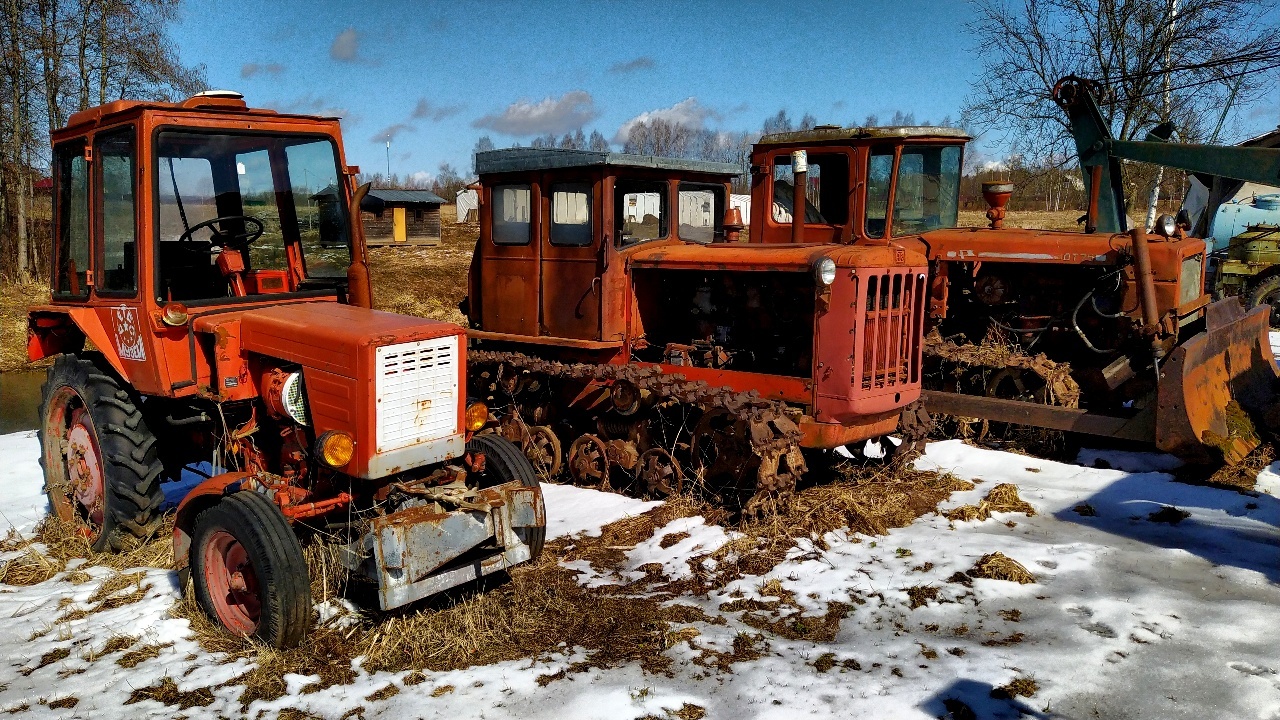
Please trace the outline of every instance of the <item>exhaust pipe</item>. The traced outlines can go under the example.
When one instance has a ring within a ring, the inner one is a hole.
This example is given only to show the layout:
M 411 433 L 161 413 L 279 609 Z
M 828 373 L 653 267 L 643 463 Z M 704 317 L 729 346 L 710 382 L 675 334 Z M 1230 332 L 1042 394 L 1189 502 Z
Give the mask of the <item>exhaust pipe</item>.
M 803 150 L 792 151 L 793 188 L 792 244 L 800 244 L 804 243 L 804 222 L 806 213 L 807 187 L 807 152 Z
M 372 309 L 372 299 L 371 280 L 367 257 L 367 247 L 360 218 L 361 202 L 371 188 L 371 183 L 366 183 L 358 188 L 353 195 L 349 208 L 349 217 L 352 218 L 351 232 L 352 250 L 352 261 L 347 270 L 348 288 L 347 286 L 348 305 Z

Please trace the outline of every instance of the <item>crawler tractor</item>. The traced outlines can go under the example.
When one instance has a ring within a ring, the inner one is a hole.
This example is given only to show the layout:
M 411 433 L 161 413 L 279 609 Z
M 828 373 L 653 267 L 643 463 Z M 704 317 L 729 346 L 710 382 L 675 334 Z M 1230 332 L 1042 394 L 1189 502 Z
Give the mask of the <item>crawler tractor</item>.
M 399 606 L 537 557 L 544 541 L 545 517 L 538 480 L 523 453 L 497 435 L 473 435 L 489 416 L 485 405 L 467 401 L 465 339 L 459 326 L 371 310 L 368 265 L 358 211 L 367 187 L 355 188 L 356 168 L 344 165 L 338 121 L 248 108 L 238 94 L 214 92 L 176 103 L 119 101 L 77 113 L 53 135 L 54 215 L 52 303 L 29 310 L 30 360 L 56 356 L 42 394 L 40 442 L 51 513 L 80 527 L 96 551 L 115 550 L 145 540 L 161 526 L 168 481 L 195 474 L 204 478 L 182 497 L 173 522 L 173 552 L 181 583 L 193 577 L 196 597 L 209 616 L 233 633 L 288 647 L 303 638 L 313 617 L 301 540 L 333 543 L 353 577 L 385 609 Z
M 509 149 L 478 153 L 480 235 L 472 260 L 465 311 L 470 321 L 472 394 L 489 402 L 505 436 L 520 443 L 545 477 L 565 472 L 577 482 L 660 495 L 697 487 L 751 514 L 792 492 L 813 451 L 860 447 L 900 429 L 920 435 L 915 421 L 922 380 L 921 343 L 927 298 L 925 254 L 881 241 L 839 246 L 815 234 L 807 244 L 735 243 L 744 223 L 736 211 L 727 212 L 733 165 L 572 150 Z M 787 177 L 803 188 L 804 168 Z
M 1187 235 L 1188 227 L 1165 215 L 1152 233 L 1127 227 L 1119 158 L 1149 161 L 1240 179 L 1277 178 L 1280 150 L 1167 144 L 1167 127 L 1143 142 L 1118 142 L 1110 137 L 1087 82 L 1067 77 L 1053 94 L 1071 119 L 1089 198 L 1081 233 L 1003 228 L 1004 208 L 1014 187 L 996 182 L 986 186 L 989 228 L 956 228 L 964 133 L 950 128 L 843 128 L 823 125 L 813 130 L 765 136 L 754 148 L 751 242 L 774 248 L 815 241 L 854 248 L 877 242 L 928 258 L 923 401 L 929 412 L 1140 441 L 1197 462 L 1238 461 L 1259 443 L 1257 420 L 1268 421 L 1278 375 L 1268 338 L 1268 307 L 1245 313 L 1235 298 L 1213 303 L 1204 288 L 1205 242 Z M 808 155 L 808 192 L 797 196 L 790 181 L 792 158 Z

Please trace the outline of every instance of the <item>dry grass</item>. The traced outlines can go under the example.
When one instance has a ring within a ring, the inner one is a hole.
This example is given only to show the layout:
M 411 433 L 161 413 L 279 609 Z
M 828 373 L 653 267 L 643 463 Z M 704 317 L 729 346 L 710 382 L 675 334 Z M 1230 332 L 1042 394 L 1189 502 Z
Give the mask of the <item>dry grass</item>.
M 442 239 L 439 245 L 431 247 L 404 246 L 371 248 L 369 254 L 375 305 L 378 309 L 404 314 L 464 324 L 466 320 L 457 306 L 467 293 L 467 274 L 475 244 L 479 236 L 478 223 L 455 224 L 455 207 L 451 205 L 441 206 Z
M 992 690 L 991 697 L 999 699 L 1012 699 L 1018 697 L 1032 697 L 1038 692 L 1039 686 L 1034 678 L 1027 676 L 1020 676 L 1003 686 L 998 687 Z
M 1028 584 L 1036 582 L 1035 576 L 1018 562 L 999 552 L 995 552 L 983 556 L 968 573 L 970 577 L 1002 580 L 1016 582 L 1020 584 Z
M 75 584 L 89 580 L 84 568 L 94 566 L 110 568 L 118 571 L 139 567 L 172 568 L 172 514 L 150 540 L 118 553 L 93 551 L 88 540 L 76 525 L 64 522 L 53 516 L 46 516 L 30 538 L 6 538 L 5 549 L 25 551 L 20 555 L 0 565 L 0 583 L 27 586 L 46 581 L 66 569 L 68 562 L 76 558 L 85 561 L 67 577 Z M 99 596 L 97 591 L 91 600 L 107 607 L 117 607 L 125 602 L 108 596 L 133 584 L 140 588 L 130 602 L 141 598 L 141 573 L 109 578 L 108 582 L 120 584 Z
M 978 505 L 964 505 L 942 513 L 948 520 L 957 521 L 984 521 L 990 518 L 992 513 L 997 512 L 1007 513 L 1012 512 L 1020 512 L 1029 517 L 1034 516 L 1036 512 L 1032 506 L 1021 499 L 1015 485 L 1008 483 L 1003 483 L 994 487 Z
M 0 282 L 0 372 L 6 372 L 29 367 L 26 355 L 27 329 L 27 306 L 48 302 L 49 297 L 49 289 L 47 284 L 42 282 L 6 282 Z
M 134 689 L 129 698 L 124 704 L 129 705 L 145 700 L 153 700 L 166 705 L 176 706 L 181 710 L 185 710 L 191 707 L 203 707 L 212 704 L 215 699 L 211 690 L 207 687 L 185 692 L 178 689 L 176 682 L 166 674 L 156 685 Z

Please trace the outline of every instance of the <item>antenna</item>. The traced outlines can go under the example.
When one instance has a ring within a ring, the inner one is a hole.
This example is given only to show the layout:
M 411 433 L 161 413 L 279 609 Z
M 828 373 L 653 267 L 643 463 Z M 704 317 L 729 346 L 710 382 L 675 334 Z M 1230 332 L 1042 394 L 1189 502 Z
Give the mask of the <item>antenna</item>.
M 386 178 L 389 180 L 391 174 L 390 171 L 390 138 L 386 142 L 386 161 L 387 169 Z

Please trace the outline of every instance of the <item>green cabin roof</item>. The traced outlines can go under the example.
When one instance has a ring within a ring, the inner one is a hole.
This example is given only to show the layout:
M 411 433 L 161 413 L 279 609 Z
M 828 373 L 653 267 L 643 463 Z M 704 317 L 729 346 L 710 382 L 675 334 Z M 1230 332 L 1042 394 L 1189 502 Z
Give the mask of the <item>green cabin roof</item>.
M 584 167 L 609 166 L 624 168 L 640 168 L 711 174 L 728 177 L 739 175 L 743 170 L 737 165 L 733 164 L 665 157 L 595 151 L 541 148 L 510 148 L 475 153 L 476 173 L 481 176 L 488 174 Z

